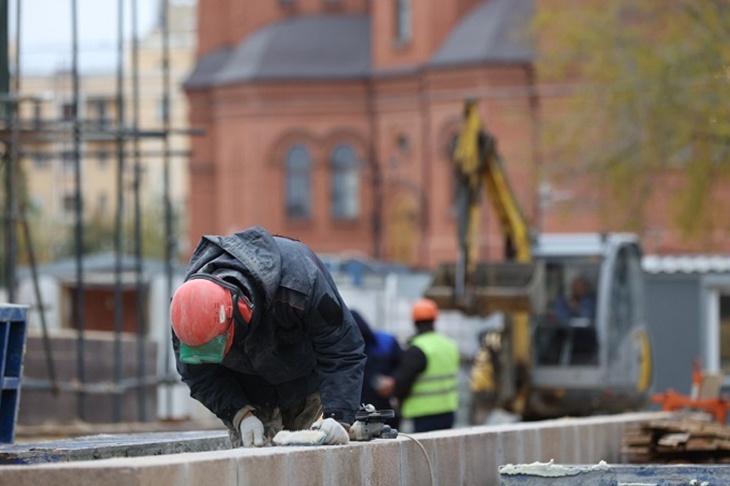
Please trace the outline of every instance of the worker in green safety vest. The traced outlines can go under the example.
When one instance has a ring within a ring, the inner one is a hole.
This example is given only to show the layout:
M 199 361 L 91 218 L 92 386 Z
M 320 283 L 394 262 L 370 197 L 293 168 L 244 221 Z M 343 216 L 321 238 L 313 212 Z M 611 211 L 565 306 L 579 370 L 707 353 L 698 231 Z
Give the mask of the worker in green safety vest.
M 412 318 L 417 331 L 416 335 L 409 340 L 409 347 L 404 353 L 400 364 L 392 380 L 383 386 L 381 392 L 390 394 L 396 399 L 403 417 L 412 421 L 415 432 L 423 432 L 432 430 L 447 429 L 453 426 L 458 405 L 458 390 L 459 350 L 454 340 L 436 331 L 434 325 L 438 315 L 438 307 L 432 299 L 419 299 L 412 308 Z

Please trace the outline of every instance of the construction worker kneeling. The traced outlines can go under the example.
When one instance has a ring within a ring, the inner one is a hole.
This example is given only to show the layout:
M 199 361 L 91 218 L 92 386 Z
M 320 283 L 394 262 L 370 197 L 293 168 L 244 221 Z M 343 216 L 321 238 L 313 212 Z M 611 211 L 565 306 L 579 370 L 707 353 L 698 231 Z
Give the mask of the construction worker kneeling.
M 278 432 L 316 429 L 322 433 L 324 444 L 346 444 L 350 441 L 349 430 L 358 410 L 365 359 L 363 339 L 331 276 L 311 249 L 299 241 L 269 234 L 262 228 L 254 227 L 230 236 L 203 236 L 189 262 L 184 283 L 175 291 L 170 309 L 177 369 L 192 395 L 227 425 L 233 447 L 259 447 L 270 443 Z

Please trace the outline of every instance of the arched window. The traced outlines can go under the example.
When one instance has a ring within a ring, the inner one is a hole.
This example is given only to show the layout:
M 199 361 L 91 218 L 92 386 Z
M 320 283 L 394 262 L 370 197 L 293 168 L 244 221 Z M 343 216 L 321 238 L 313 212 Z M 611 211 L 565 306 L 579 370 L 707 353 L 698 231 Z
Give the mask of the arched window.
M 396 0 L 396 41 L 401 44 L 407 43 L 411 40 L 412 28 L 412 21 L 411 0 Z
M 340 144 L 335 147 L 331 154 L 331 214 L 334 219 L 356 219 L 359 215 L 359 208 L 360 186 L 358 164 L 355 152 L 352 147 L 346 144 Z
M 301 145 L 294 145 L 288 151 L 286 157 L 286 212 L 287 218 L 294 219 L 307 219 L 311 217 L 311 160 L 309 152 L 305 146 Z

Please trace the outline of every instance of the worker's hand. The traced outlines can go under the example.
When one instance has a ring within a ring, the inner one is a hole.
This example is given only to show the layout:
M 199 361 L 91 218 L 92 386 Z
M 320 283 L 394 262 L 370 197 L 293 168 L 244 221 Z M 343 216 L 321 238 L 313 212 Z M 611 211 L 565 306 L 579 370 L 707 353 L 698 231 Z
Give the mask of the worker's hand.
M 380 396 L 386 398 L 390 397 L 393 393 L 395 385 L 395 380 L 392 376 L 380 375 L 377 378 L 376 389 L 376 393 Z
M 249 412 L 242 420 L 240 426 L 240 431 L 243 447 L 262 447 L 264 444 L 263 434 L 264 428 L 262 423 L 256 416 Z
M 348 435 L 350 440 L 355 441 L 368 441 L 370 438 L 368 434 L 366 423 L 362 421 L 355 421 L 350 428 Z
M 349 443 L 349 438 L 348 433 L 341 423 L 332 418 L 327 418 L 320 422 L 316 423 L 311 428 L 320 430 L 326 434 L 324 444 L 329 445 L 343 445 Z

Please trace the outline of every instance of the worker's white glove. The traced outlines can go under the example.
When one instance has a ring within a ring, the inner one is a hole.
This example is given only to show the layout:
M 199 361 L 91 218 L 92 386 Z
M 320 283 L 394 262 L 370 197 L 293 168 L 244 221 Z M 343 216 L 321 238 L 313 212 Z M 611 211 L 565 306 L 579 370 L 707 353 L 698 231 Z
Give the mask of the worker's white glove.
M 241 422 L 239 426 L 243 447 L 262 447 L 264 443 L 263 435 L 264 429 L 262 422 L 253 414 L 248 414 Z
M 327 418 L 320 422 L 313 425 L 312 429 L 319 430 L 325 433 L 325 437 L 324 444 L 329 445 L 341 445 L 350 443 L 348 433 L 344 427 L 333 418 Z

